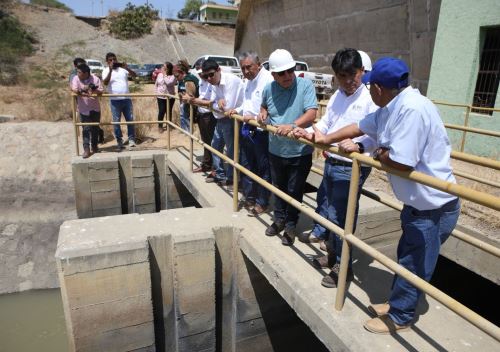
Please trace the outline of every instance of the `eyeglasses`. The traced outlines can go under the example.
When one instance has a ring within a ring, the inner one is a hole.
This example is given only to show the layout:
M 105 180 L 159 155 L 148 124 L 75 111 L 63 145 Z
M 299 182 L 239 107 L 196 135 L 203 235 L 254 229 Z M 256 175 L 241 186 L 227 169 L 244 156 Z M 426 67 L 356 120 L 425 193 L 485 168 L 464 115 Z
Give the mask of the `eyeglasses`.
M 291 74 L 294 73 L 295 69 L 295 67 L 293 67 L 289 69 L 284 71 L 278 72 L 277 73 L 278 77 L 279 75 L 280 77 L 285 75 L 285 73 Z
M 213 78 L 216 73 L 217 72 L 212 72 L 208 73 L 200 74 L 200 77 L 203 79 Z

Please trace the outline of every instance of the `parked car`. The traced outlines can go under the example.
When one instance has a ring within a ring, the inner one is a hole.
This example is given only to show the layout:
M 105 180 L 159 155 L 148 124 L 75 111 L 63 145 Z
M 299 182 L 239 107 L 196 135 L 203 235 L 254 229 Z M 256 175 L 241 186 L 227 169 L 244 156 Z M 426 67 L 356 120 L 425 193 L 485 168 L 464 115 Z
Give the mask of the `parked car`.
M 239 62 L 236 58 L 231 56 L 211 55 L 205 55 L 198 58 L 194 63 L 190 71 L 194 75 L 198 77 L 197 70 L 201 66 L 202 62 L 208 59 L 211 59 L 217 62 L 223 72 L 226 72 L 234 74 L 241 78 L 243 78 L 242 72 L 240 67 Z
M 104 68 L 104 66 L 102 62 L 96 59 L 85 59 L 86 63 L 89 67 L 91 71 L 91 73 L 96 75 L 96 76 L 100 77 L 102 76 L 102 72 Z
M 306 62 L 296 61 L 295 76 L 306 78 L 311 80 L 315 86 L 316 94 L 319 99 L 327 99 L 333 92 L 332 84 L 333 82 L 333 75 L 331 74 L 317 73 L 309 71 L 308 65 Z M 262 65 L 267 69 L 269 69 L 268 61 L 265 61 Z
M 149 82 L 153 81 L 152 75 L 156 68 L 161 68 L 162 64 L 144 64 L 143 66 L 136 71 L 137 75 L 137 79 L 141 81 L 145 81 Z
M 140 68 L 140 65 L 136 64 L 127 64 L 128 68 L 137 73 L 137 72 Z M 128 80 L 132 80 L 134 79 L 133 77 L 129 75 L 128 78 Z

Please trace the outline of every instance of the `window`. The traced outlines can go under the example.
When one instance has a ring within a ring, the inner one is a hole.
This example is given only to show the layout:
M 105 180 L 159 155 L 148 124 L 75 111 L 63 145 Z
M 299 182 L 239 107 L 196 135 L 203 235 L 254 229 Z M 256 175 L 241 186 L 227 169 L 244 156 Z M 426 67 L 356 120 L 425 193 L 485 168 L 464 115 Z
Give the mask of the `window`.
M 473 100 L 473 105 L 479 107 L 494 108 L 500 80 L 500 27 L 486 29 L 484 44 L 482 52 Z M 478 113 L 492 115 L 493 111 L 488 111 L 477 109 L 471 110 Z

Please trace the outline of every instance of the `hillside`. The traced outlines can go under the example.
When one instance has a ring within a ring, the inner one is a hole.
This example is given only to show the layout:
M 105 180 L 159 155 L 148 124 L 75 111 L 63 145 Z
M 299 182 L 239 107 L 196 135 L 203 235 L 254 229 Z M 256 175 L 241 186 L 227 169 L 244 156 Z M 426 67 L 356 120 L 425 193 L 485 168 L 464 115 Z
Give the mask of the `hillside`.
M 123 40 L 112 38 L 105 29 L 98 29 L 76 18 L 71 14 L 60 10 L 23 4 L 17 4 L 10 10 L 20 21 L 34 32 L 39 42 L 36 53 L 21 63 L 23 71 L 23 82 L 20 86 L 0 87 L 0 114 L 14 115 L 19 120 L 44 120 L 55 121 L 67 118 L 70 111 L 66 88 L 68 74 L 72 68 L 72 59 L 77 56 L 104 60 L 105 54 L 110 51 L 115 52 L 120 59 L 132 63 L 160 63 L 166 61 L 176 62 L 179 58 L 187 57 L 188 61 L 192 62 L 199 56 L 209 53 L 215 53 L 223 55 L 232 55 L 233 51 L 234 29 L 193 23 L 184 23 L 186 34 L 176 35 L 179 22 L 156 21 L 151 34 L 139 39 Z M 170 26 L 170 34 L 166 25 Z

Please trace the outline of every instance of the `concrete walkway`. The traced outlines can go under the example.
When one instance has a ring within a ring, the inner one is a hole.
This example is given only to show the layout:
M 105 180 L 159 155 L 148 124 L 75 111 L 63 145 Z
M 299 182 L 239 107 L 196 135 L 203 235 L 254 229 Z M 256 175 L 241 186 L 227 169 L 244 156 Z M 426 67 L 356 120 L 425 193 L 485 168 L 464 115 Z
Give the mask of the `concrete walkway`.
M 370 318 L 367 307 L 371 303 L 380 303 L 388 298 L 393 273 L 356 250 L 354 254 L 355 261 L 354 265 L 355 279 L 350 285 L 343 310 L 339 312 L 334 309 L 336 289 L 326 289 L 320 285 L 321 278 L 325 275 L 325 271 L 315 269 L 311 264 L 311 259 L 323 254 L 316 245 L 307 245 L 297 241 L 293 247 L 282 247 L 279 237 L 266 237 L 263 232 L 272 222 L 269 213 L 257 219 L 242 215 L 247 211 L 243 210 L 236 215 L 232 211 L 232 193 L 214 184 L 204 183 L 204 174 L 194 174 L 190 171 L 188 151 L 182 149 L 168 153 L 168 165 L 203 207 L 214 207 L 219 210 L 220 216 L 237 217 L 238 227 L 244 228 L 240 242 L 241 250 L 256 266 L 301 318 L 324 343 L 331 351 L 466 351 L 477 350 L 488 351 L 499 350 L 499 343 L 470 324 L 430 297 L 424 297 L 419 306 L 419 312 L 417 320 L 411 331 L 395 335 L 375 335 L 368 332 L 362 326 L 363 322 Z M 372 202 L 363 200 L 360 211 L 376 212 L 376 208 Z M 311 222 L 302 216 L 298 229 L 310 229 Z M 306 195 L 306 202 L 314 206 L 315 193 Z M 391 226 L 388 231 L 394 230 Z

